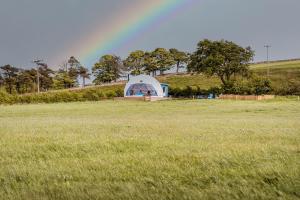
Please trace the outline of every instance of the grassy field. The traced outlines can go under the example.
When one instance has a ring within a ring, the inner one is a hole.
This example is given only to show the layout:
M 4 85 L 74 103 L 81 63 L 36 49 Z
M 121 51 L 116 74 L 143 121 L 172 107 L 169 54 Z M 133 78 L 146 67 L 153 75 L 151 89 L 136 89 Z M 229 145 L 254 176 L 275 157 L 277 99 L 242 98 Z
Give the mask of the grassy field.
M 204 101 L 168 101 L 155 103 L 111 101 L 80 103 L 0 106 L 0 199 L 145 199 L 300 199 L 300 102 L 292 100 L 278 100 L 262 102 L 246 101 L 224 101 L 218 100 Z
M 267 67 L 270 67 L 271 69 L 280 68 L 290 69 L 293 68 L 298 68 L 299 70 L 300 66 L 300 60 L 295 60 L 293 61 L 286 61 L 270 62 L 269 64 L 267 63 L 255 64 L 251 65 L 251 69 L 267 69 Z

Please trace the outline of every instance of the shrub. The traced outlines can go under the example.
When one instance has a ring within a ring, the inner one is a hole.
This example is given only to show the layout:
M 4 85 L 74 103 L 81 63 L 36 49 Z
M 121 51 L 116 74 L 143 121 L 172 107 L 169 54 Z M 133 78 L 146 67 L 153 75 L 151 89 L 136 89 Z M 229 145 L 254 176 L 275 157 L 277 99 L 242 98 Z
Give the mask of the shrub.
M 116 93 L 117 92 L 111 91 L 108 92 L 104 95 L 108 98 L 113 98 L 117 96 Z
M 169 90 L 169 95 L 172 96 L 176 97 L 180 97 L 181 93 L 181 89 L 177 87 L 175 88 L 170 87 Z
M 192 97 L 193 96 L 195 92 L 194 92 L 192 87 L 191 86 L 187 86 L 186 88 L 182 90 L 182 96 L 187 97 Z
M 123 93 L 119 88 L 118 92 L 116 88 L 111 89 L 107 88 L 106 90 L 101 88 L 94 88 L 92 89 L 88 89 L 69 91 L 64 90 L 64 91 L 49 92 L 45 93 L 35 94 L 13 95 L 8 94 L 5 90 L 0 90 L 0 104 L 26 103 L 51 103 L 64 102 L 85 101 L 96 101 L 101 100 L 105 98 L 112 98 L 119 95 L 123 95 Z
M 252 78 L 250 82 L 251 93 L 257 95 L 268 94 L 272 91 L 271 82 L 269 79 L 267 79 L 259 77 L 254 77 L 256 78 Z
M 228 94 L 248 95 L 256 95 L 269 94 L 272 90 L 271 84 L 270 80 L 264 78 L 258 77 L 253 77 L 247 80 L 245 79 L 238 79 L 225 86 L 222 87 L 223 93 Z
M 207 91 L 210 95 L 211 93 L 217 95 L 219 95 L 223 93 L 223 92 L 222 88 L 218 87 L 212 87 L 208 90 Z
M 294 80 L 290 80 L 282 84 L 278 87 L 273 90 L 275 90 L 275 94 L 278 95 L 300 95 L 300 81 Z
M 211 93 L 218 94 L 220 94 L 220 88 L 212 88 L 208 90 L 201 90 L 199 86 L 195 87 L 187 86 L 189 87 L 183 88 L 174 88 L 170 87 L 169 92 L 170 95 L 174 97 L 179 97 L 190 98 L 194 96 L 200 96 L 207 95 Z
M 12 100 L 12 95 L 8 94 L 4 89 L 0 89 L 0 104 L 9 104 L 13 103 Z
M 116 97 L 123 97 L 124 95 L 124 91 L 122 89 L 118 88 L 115 92 Z
M 104 98 L 104 94 L 100 91 L 96 89 L 86 89 L 88 90 L 83 90 L 83 99 L 85 100 L 92 101 L 96 101 L 100 100 Z

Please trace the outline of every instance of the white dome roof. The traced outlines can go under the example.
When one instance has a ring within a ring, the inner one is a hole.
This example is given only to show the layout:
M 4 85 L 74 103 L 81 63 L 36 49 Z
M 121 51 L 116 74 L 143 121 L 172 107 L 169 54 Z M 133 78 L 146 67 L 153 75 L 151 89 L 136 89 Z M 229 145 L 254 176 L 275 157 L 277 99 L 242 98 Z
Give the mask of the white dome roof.
M 129 87 L 136 84 L 145 84 L 153 86 L 156 92 L 158 97 L 164 97 L 163 90 L 159 81 L 153 77 L 146 75 L 137 75 L 139 76 L 135 76 L 131 77 L 129 81 L 126 85 L 124 91 L 124 95 L 126 98 Z

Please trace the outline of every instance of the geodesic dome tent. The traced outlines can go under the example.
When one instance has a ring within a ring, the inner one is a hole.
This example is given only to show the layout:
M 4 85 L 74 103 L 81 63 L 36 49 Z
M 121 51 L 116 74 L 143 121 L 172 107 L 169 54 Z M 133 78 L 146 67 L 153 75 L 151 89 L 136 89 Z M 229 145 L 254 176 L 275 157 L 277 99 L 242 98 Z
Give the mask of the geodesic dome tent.
M 131 78 L 127 84 L 126 85 L 124 91 L 124 96 L 127 97 L 138 97 L 147 96 L 160 97 L 164 97 L 164 94 L 163 89 L 160 83 L 154 78 L 150 76 L 146 75 L 140 75 L 132 77 Z

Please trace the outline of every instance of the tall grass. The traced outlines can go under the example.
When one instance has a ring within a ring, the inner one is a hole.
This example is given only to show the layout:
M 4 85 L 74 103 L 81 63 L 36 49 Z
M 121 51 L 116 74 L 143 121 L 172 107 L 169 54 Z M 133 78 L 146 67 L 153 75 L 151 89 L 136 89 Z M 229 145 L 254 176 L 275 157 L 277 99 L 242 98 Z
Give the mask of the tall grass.
M 113 101 L 28 105 L 0 106 L 0 199 L 7 199 L 179 199 L 300 199 L 300 155 L 299 100 L 257 102 L 247 101 L 170 101 L 153 103 Z

